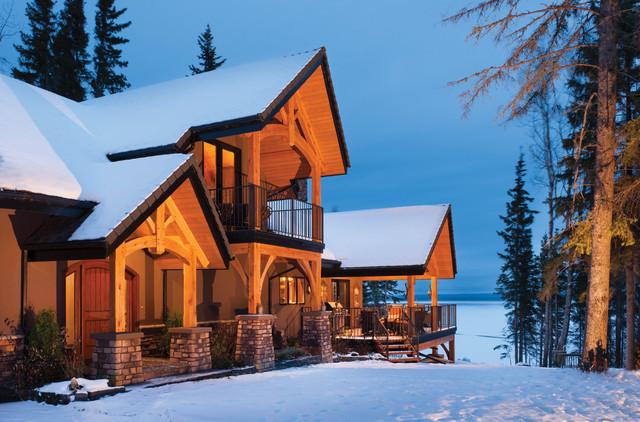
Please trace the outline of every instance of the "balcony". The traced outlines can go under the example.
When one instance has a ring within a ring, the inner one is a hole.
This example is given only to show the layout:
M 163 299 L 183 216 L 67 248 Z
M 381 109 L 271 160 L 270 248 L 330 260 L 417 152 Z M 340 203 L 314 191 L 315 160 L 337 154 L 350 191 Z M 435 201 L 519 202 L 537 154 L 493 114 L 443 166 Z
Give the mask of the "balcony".
M 217 207 L 223 225 L 232 243 L 238 243 L 233 240 L 243 238 L 234 234 L 259 232 L 266 235 L 312 242 L 323 242 L 323 208 L 318 206 L 270 189 L 252 184 L 241 186 L 211 190 L 211 195 Z

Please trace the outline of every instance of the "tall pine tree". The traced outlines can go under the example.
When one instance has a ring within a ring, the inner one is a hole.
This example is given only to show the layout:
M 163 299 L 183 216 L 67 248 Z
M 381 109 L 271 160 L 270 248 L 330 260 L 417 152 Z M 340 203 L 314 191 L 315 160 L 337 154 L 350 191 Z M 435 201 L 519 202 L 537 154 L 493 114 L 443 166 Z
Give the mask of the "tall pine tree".
M 81 101 L 85 99 L 86 91 L 83 83 L 87 81 L 89 76 L 87 68 L 89 62 L 87 53 L 88 35 L 85 29 L 86 18 L 84 12 L 84 0 L 65 0 L 59 19 L 59 29 L 53 40 L 52 47 L 54 58 L 52 91 L 76 101 Z
M 97 98 L 109 93 L 113 94 L 122 91 L 130 86 L 125 76 L 120 73 L 116 73 L 116 69 L 127 67 L 128 62 L 121 60 L 122 50 L 117 47 L 130 41 L 118 35 L 123 30 L 131 25 L 130 21 L 120 23 L 116 22 L 127 9 L 117 10 L 114 4 L 115 0 L 98 0 L 95 21 L 95 43 L 93 62 L 93 73 L 90 84 L 93 96 Z
M 18 61 L 19 67 L 12 68 L 12 77 L 19 79 L 45 89 L 52 89 L 52 83 L 51 68 L 53 60 L 51 45 L 56 26 L 56 18 L 53 12 L 54 0 L 34 0 L 26 6 L 26 15 L 29 21 L 30 33 L 20 32 L 22 45 L 13 45 L 19 55 Z
M 524 188 L 526 172 L 524 159 L 521 153 L 516 166 L 516 173 L 515 186 L 507 192 L 512 201 L 507 203 L 506 216 L 500 216 L 506 227 L 498 233 L 504 241 L 505 245 L 504 253 L 497 253 L 503 262 L 497 284 L 496 292 L 500 295 L 507 310 L 508 325 L 506 328 L 507 336 L 514 347 L 516 363 L 524 361 L 535 343 L 536 327 L 534 321 L 536 314 L 535 298 L 538 288 L 537 281 L 536 261 L 533 254 L 531 226 L 536 212 L 529 208 L 532 199 Z
M 198 58 L 200 61 L 198 66 L 190 65 L 189 68 L 193 75 L 194 75 L 214 70 L 221 66 L 227 59 L 221 59 L 221 57 L 216 55 L 216 49 L 213 44 L 213 35 L 210 27 L 208 24 L 205 30 L 198 38 L 198 45 L 200 49 L 200 54 Z

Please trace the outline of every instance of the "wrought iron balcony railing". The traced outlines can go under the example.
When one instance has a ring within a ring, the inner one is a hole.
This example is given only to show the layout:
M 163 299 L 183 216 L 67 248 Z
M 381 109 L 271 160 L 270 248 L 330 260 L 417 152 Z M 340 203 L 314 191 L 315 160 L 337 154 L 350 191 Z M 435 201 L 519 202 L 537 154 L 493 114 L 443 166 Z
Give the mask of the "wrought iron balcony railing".
M 302 201 L 257 185 L 249 184 L 244 186 L 216 189 L 211 190 L 211 194 L 219 212 L 223 225 L 227 231 L 256 230 L 298 239 L 321 242 L 323 241 L 323 207 Z

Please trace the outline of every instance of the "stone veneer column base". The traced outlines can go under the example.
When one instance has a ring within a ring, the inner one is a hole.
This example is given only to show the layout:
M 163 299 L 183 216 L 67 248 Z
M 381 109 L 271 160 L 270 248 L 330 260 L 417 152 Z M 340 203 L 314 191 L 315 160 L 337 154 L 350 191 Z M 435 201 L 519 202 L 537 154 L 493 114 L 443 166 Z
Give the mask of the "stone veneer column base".
M 212 369 L 212 365 L 210 347 L 210 334 L 212 330 L 210 327 L 179 327 L 175 328 L 169 328 L 169 333 L 171 333 L 170 358 L 171 362 L 187 363 L 189 366 L 189 371 L 194 372 Z
M 24 358 L 24 335 L 0 335 L 0 385 L 12 388 L 16 386 L 17 380 L 16 367 L 22 365 Z
M 273 345 L 272 328 L 275 315 L 263 315 L 254 314 L 250 315 L 237 315 L 235 319 L 239 321 L 237 334 L 236 353 L 236 358 L 256 367 L 258 372 L 273 370 L 275 367 L 275 358 Z
M 92 369 L 91 373 L 94 378 L 105 376 L 114 378 L 114 385 L 119 386 L 142 382 L 142 366 L 141 339 L 144 333 L 132 332 L 126 332 L 124 333 L 97 333 L 91 334 L 91 338 L 94 339 L 94 348 L 92 360 Z
M 302 345 L 306 352 L 316 355 L 320 355 L 323 362 L 333 362 L 333 354 L 331 340 L 330 324 L 329 317 L 332 313 L 328 311 L 314 311 L 310 312 L 303 312 L 302 315 L 303 320 Z

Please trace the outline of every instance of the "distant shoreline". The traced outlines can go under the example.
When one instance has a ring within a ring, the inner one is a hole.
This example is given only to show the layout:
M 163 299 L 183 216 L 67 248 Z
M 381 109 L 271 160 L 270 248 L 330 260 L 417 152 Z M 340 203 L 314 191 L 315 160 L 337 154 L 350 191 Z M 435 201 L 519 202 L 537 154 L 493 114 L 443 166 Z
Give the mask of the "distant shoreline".
M 438 294 L 438 300 L 444 302 L 500 302 L 501 300 L 500 296 L 492 293 L 471 293 L 467 294 Z M 416 301 L 423 302 L 429 302 L 431 299 L 430 295 L 426 294 L 416 294 L 415 297 Z

